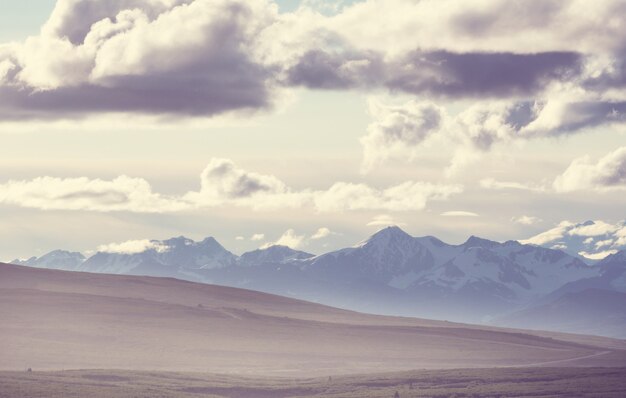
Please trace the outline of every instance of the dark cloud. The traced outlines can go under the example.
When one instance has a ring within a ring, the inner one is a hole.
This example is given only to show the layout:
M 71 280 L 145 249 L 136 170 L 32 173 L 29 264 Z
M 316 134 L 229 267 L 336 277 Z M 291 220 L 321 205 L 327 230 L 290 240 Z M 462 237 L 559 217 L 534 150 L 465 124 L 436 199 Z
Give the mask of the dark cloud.
M 533 54 L 495 53 L 456 53 L 445 51 L 424 52 L 420 51 L 412 54 L 392 67 L 386 84 L 390 89 L 417 94 L 427 93 L 439 96 L 483 96 L 504 97 L 514 95 L 532 95 L 543 90 L 550 81 L 564 81 L 574 78 L 581 72 L 582 55 L 571 52 L 548 52 Z
M 271 96 L 270 90 L 265 80 L 269 72 L 251 63 L 238 62 L 231 66 L 225 65 L 221 75 L 217 73 L 209 75 L 199 73 L 193 74 L 166 73 L 140 76 L 132 75 L 111 77 L 107 79 L 107 86 L 85 84 L 41 91 L 26 88 L 0 87 L 0 119 L 51 119 L 67 117 L 79 117 L 87 114 L 107 112 L 114 112 L 154 114 L 169 114 L 195 116 L 211 115 L 233 110 L 266 108 L 270 106 Z
M 589 50 L 529 52 L 529 47 L 515 48 L 516 38 L 505 36 L 515 29 L 530 33 L 540 30 L 546 39 L 551 38 L 544 27 L 559 23 L 567 7 L 557 0 L 544 0 L 536 3 L 496 1 L 483 6 L 441 10 L 445 34 L 467 41 L 458 46 L 443 43 L 440 50 L 426 50 L 427 34 L 413 37 L 398 33 L 399 46 L 389 50 L 373 43 L 350 39 L 350 33 L 356 28 L 329 27 L 305 14 L 291 14 L 285 22 L 267 0 L 174 0 L 170 1 L 138 0 L 60 0 L 40 36 L 14 47 L 0 47 L 0 120 L 75 118 L 97 113 L 118 112 L 177 116 L 210 116 L 230 111 L 270 109 L 279 89 L 301 86 L 313 89 L 351 90 L 385 90 L 435 98 L 479 98 L 547 101 L 546 90 L 553 82 L 567 82 L 598 94 L 613 88 L 626 88 L 626 52 L 612 45 L 598 51 L 610 57 L 613 67 L 589 74 Z M 572 112 L 580 112 L 559 131 L 568 131 L 607 120 L 605 103 L 589 103 L 572 106 Z M 515 131 L 524 128 L 536 113 L 529 102 L 509 111 L 508 123 Z M 285 27 L 297 29 L 293 43 L 281 36 L 290 33 Z M 541 48 L 571 48 L 556 40 Z M 588 26 L 581 22 L 573 31 L 581 35 Z M 613 113 L 624 112 L 621 103 L 615 103 Z M 61 54 L 37 52 L 50 48 L 58 49 Z M 477 48 L 506 49 L 499 52 L 478 51 Z M 133 10 L 123 17 L 116 18 L 122 10 Z M 297 36 L 301 31 L 308 32 L 310 38 Z M 436 10 L 440 3 L 433 2 L 428 6 Z M 616 3 L 615 11 L 625 7 Z
M 533 54 L 495 53 L 457 53 L 445 51 L 416 51 L 398 60 L 383 62 L 383 55 L 371 52 L 361 54 L 349 53 L 332 53 L 319 50 L 313 50 L 304 54 L 295 66 L 289 69 L 287 83 L 291 85 L 300 85 L 316 89 L 332 89 L 365 88 L 374 86 L 385 87 L 391 90 L 417 94 L 426 94 L 445 97 L 473 97 L 480 96 L 503 97 L 515 95 L 532 95 L 542 91 L 550 81 L 566 81 L 579 75 L 581 71 L 582 55 L 572 52 L 548 52 Z

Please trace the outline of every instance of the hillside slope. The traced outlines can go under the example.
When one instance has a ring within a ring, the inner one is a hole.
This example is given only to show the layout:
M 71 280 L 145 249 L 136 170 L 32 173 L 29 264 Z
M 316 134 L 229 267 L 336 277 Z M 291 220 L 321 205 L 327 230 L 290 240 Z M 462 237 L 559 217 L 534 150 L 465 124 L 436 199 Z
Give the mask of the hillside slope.
M 291 374 L 328 374 L 410 369 L 540 365 L 579 366 L 599 366 L 626 365 L 625 352 L 605 347 L 619 345 L 620 341 L 577 338 L 577 342 L 560 340 L 530 334 L 416 319 L 373 316 L 346 311 L 282 297 L 239 289 L 193 283 L 166 278 L 93 274 L 39 269 L 2 264 L 0 270 L 0 346 L 2 369 L 21 369 L 25 366 L 42 369 L 100 368 Z

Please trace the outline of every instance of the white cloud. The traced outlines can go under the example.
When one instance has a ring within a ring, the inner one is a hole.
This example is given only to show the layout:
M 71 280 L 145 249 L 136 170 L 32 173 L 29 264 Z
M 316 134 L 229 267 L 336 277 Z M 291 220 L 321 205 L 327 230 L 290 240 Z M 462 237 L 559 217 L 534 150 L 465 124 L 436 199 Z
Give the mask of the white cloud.
M 268 243 L 262 246 L 262 248 L 266 248 L 274 245 L 278 245 L 287 246 L 293 249 L 298 249 L 306 245 L 306 239 L 305 235 L 299 235 L 292 229 L 288 229 L 279 239 L 274 242 Z
M 610 250 L 606 251 L 594 253 L 591 253 L 583 251 L 577 253 L 583 257 L 593 260 L 601 260 L 610 255 L 617 253 L 617 250 Z
M 236 239 L 234 240 L 241 241 L 245 240 L 245 237 L 242 236 L 238 236 L 234 238 Z
M 528 239 L 520 240 L 520 243 L 526 244 L 543 245 L 563 238 L 570 227 L 576 225 L 568 221 L 563 221 L 557 226 L 551 229 L 534 236 Z
M 518 182 L 506 181 L 499 181 L 492 178 L 486 178 L 479 181 L 482 188 L 488 189 L 499 190 L 508 190 L 506 189 L 515 190 L 522 190 L 540 192 L 544 191 L 545 189 L 543 186 L 527 184 Z
M 608 240 L 604 240 L 596 242 L 595 241 L 594 247 L 595 245 L 596 250 L 600 249 L 604 247 L 611 247 L 614 243 L 613 239 L 606 239 Z
M 445 200 L 454 194 L 462 192 L 463 188 L 459 185 L 448 185 L 409 181 L 401 184 L 384 189 L 378 189 L 362 184 L 340 182 L 335 184 L 328 190 L 316 192 L 314 199 L 316 209 L 322 212 L 339 212 L 347 210 L 379 210 L 396 211 L 423 210 L 429 200 Z
M 584 190 L 601 191 L 618 190 L 622 190 L 626 189 L 626 147 L 621 147 L 601 158 L 595 164 L 588 155 L 574 160 L 562 175 L 558 176 L 554 182 L 554 188 L 559 192 L 566 192 Z
M 567 221 L 562 222 L 556 227 L 525 240 L 520 240 L 521 243 L 527 243 L 539 245 L 550 245 L 551 248 L 557 248 L 568 252 L 572 254 L 579 254 L 587 258 L 594 259 L 602 258 L 615 251 L 620 250 L 626 250 L 626 221 L 611 223 L 599 220 L 575 224 Z
M 253 234 L 250 239 L 252 241 L 260 241 L 264 239 L 265 238 L 265 234 L 258 233 L 260 234 Z
M 188 192 L 181 196 L 168 196 L 155 193 L 145 179 L 122 176 L 110 181 L 100 179 L 39 177 L 29 181 L 10 181 L 0 185 L 0 203 L 47 210 L 83 210 L 107 212 L 120 211 L 151 213 L 162 213 L 230 205 L 250 208 L 256 210 L 270 210 L 311 207 L 320 212 L 340 212 L 348 210 L 381 210 L 398 211 L 423 209 L 429 200 L 445 200 L 454 194 L 462 192 L 462 186 L 410 181 L 384 189 L 375 188 L 368 185 L 342 182 L 335 183 L 327 190 L 293 190 L 275 176 L 250 172 L 237 167 L 232 161 L 225 159 L 212 159 L 200 176 L 200 190 Z
M 424 102 L 410 101 L 402 105 L 385 105 L 373 98 L 369 100 L 369 108 L 374 120 L 368 127 L 368 134 L 360 139 L 364 155 L 362 170 L 366 172 L 387 159 L 397 154 L 406 155 L 412 148 L 416 148 L 433 134 L 439 131 L 442 127 L 445 115 L 443 110 L 430 102 Z
M 149 250 L 154 250 L 160 253 L 165 252 L 169 250 L 168 246 L 162 244 L 162 243 L 145 239 L 146 240 L 130 240 L 125 242 L 102 245 L 97 248 L 98 253 L 99 252 L 125 254 L 131 254 L 140 253 Z
M 569 229 L 568 234 L 573 235 L 587 237 L 595 237 L 613 233 L 619 229 L 618 225 L 611 224 L 600 220 L 597 220 L 592 223 L 580 225 L 578 225 L 573 228 Z
M 201 174 L 201 187 L 199 191 L 193 191 L 186 194 L 183 199 L 201 206 L 217 206 L 225 204 L 230 204 L 258 209 L 276 209 L 290 207 L 303 207 L 310 199 L 309 191 L 295 192 L 288 188 L 286 184 L 273 175 L 266 175 L 247 171 L 236 166 L 231 160 L 213 158 Z
M 380 214 L 382 215 L 375 216 L 371 221 L 366 224 L 368 226 L 377 226 L 375 227 L 384 226 L 401 226 L 406 225 L 405 223 L 395 220 L 391 215 L 385 214 Z
M 480 216 L 476 213 L 467 211 L 447 211 L 440 214 L 441 216 L 450 217 L 476 217 Z
M 12 180 L 0 185 L 0 203 L 45 210 L 84 210 L 105 212 L 110 211 L 126 211 L 144 213 L 154 213 L 184 210 L 190 206 L 179 198 L 169 197 L 153 192 L 149 183 L 145 179 L 121 176 L 112 180 L 90 179 L 85 177 L 71 178 L 39 177 L 29 181 L 20 181 Z
M 316 240 L 325 238 L 335 233 L 328 228 L 326 227 L 320 227 L 311 237 L 311 239 Z
M 539 217 L 523 215 L 524 216 L 514 217 L 511 220 L 515 223 L 516 223 L 524 225 L 533 225 L 541 222 L 542 221 Z

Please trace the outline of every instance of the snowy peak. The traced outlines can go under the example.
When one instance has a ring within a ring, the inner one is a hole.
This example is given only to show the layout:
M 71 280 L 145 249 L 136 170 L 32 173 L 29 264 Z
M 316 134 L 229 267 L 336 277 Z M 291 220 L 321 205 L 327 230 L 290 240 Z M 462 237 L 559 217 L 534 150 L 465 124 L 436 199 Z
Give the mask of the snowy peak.
M 90 258 L 81 266 L 81 270 L 92 272 L 113 273 L 127 273 L 152 275 L 153 271 L 160 276 L 181 276 L 192 270 L 223 268 L 235 264 L 237 256 L 227 250 L 212 237 L 207 238 L 199 242 L 181 236 L 161 241 L 156 240 L 150 241 L 151 245 L 139 253 L 121 253 L 99 252 Z
M 253 251 L 247 252 L 239 257 L 238 264 L 246 266 L 252 266 L 270 263 L 277 264 L 282 264 L 291 261 L 304 260 L 315 256 L 312 254 L 295 250 L 283 245 L 273 245 L 266 248 L 258 249 Z
M 476 247 L 486 249 L 491 249 L 501 245 L 499 242 L 492 241 L 472 235 L 468 238 L 466 242 L 461 245 L 467 248 L 471 248 Z
M 40 257 L 32 257 L 27 260 L 14 260 L 12 263 L 19 265 L 26 265 L 39 268 L 70 270 L 75 270 L 85 261 L 85 257 L 81 253 L 62 250 L 55 250 Z
M 387 246 L 393 244 L 399 244 L 397 243 L 413 240 L 414 238 L 397 226 L 390 226 L 380 230 L 364 241 L 363 241 L 355 247 L 363 247 L 375 245 L 380 246 Z

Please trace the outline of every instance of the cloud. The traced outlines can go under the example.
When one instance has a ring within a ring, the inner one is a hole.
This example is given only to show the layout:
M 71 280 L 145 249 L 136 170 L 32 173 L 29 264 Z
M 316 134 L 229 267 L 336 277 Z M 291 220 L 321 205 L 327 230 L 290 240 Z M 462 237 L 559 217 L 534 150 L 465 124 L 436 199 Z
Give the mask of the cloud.
M 543 220 L 537 217 L 533 216 L 522 215 L 524 216 L 514 217 L 510 220 L 515 223 L 525 225 L 532 225 L 537 224 L 543 221 Z
M 501 190 L 509 189 L 514 190 L 523 190 L 541 192 L 547 190 L 542 186 L 534 185 L 517 182 L 507 181 L 499 181 L 492 178 L 487 178 L 480 180 L 480 186 L 486 189 Z
M 169 247 L 159 242 L 145 239 L 146 240 L 131 240 L 119 243 L 113 243 L 102 245 L 97 248 L 98 252 L 125 254 L 134 254 L 143 252 L 149 250 L 154 250 L 160 253 L 168 251 Z
M 440 214 L 441 216 L 450 217 L 476 217 L 480 216 L 476 213 L 467 211 L 447 211 Z
M 9 181 L 0 185 L 0 203 L 44 210 L 82 210 L 106 212 L 119 211 L 146 213 L 162 213 L 222 206 L 234 206 L 250 208 L 256 210 L 275 210 L 287 208 L 311 208 L 319 212 L 337 212 L 357 210 L 386 210 L 393 211 L 422 210 L 430 200 L 446 200 L 452 195 L 462 192 L 462 186 L 409 181 L 383 189 L 375 188 L 365 184 L 338 182 L 326 190 L 303 189 L 295 191 L 275 176 L 248 171 L 238 167 L 230 160 L 216 158 L 211 160 L 200 176 L 200 189 L 180 196 L 168 196 L 153 192 L 151 185 L 144 179 L 121 176 L 112 180 L 90 179 L 85 177 L 71 178 L 39 177 L 29 181 Z
M 366 135 L 361 138 L 363 149 L 362 171 L 367 172 L 390 158 L 416 158 L 417 150 L 428 148 L 435 136 L 442 140 L 438 145 L 446 145 L 456 149 L 450 160 L 451 164 L 447 174 L 452 174 L 480 158 L 482 154 L 491 150 L 494 146 L 548 137 L 558 137 L 581 132 L 593 127 L 626 122 L 626 102 L 595 102 L 578 94 L 566 91 L 553 94 L 555 98 L 526 100 L 481 100 L 453 115 L 445 108 L 428 101 L 419 102 L 412 100 L 400 105 L 388 105 L 372 97 L 369 102 L 373 120 L 368 127 Z M 506 187 L 486 179 L 483 183 L 494 189 L 513 188 L 541 191 L 544 187 L 515 185 L 511 183 Z
M 601 260 L 610 255 L 614 254 L 618 252 L 617 250 L 610 250 L 606 251 L 594 253 L 591 253 L 583 251 L 579 252 L 578 254 L 583 257 L 593 260 Z
M 520 243 L 526 244 L 543 245 L 563 238 L 568 230 L 575 225 L 568 221 L 563 221 L 553 228 L 532 237 L 524 240 L 520 240 Z
M 395 220 L 392 216 L 386 214 L 382 214 L 382 215 L 375 216 L 371 221 L 366 224 L 368 226 L 402 226 L 407 224 L 400 222 L 399 222 Z
M 250 172 L 237 167 L 230 159 L 213 158 L 202 172 L 200 179 L 201 183 L 200 191 L 191 191 L 185 195 L 185 200 L 205 206 L 218 206 L 226 203 L 260 209 L 267 208 L 301 207 L 308 198 L 306 192 L 300 193 L 291 191 L 286 184 L 274 176 Z
M 112 180 L 90 179 L 85 177 L 77 178 L 69 178 L 39 177 L 29 181 L 20 181 L 12 180 L 0 185 L 0 203 L 44 210 L 83 210 L 104 212 L 109 211 L 126 211 L 142 213 L 177 211 L 187 208 L 188 204 L 179 198 L 170 197 L 153 192 L 149 183 L 145 179 L 121 176 Z
M 266 248 L 271 246 L 278 245 L 287 246 L 293 249 L 297 249 L 302 247 L 306 245 L 306 239 L 305 235 L 300 235 L 296 234 L 295 230 L 289 228 L 279 239 L 274 242 L 263 245 L 262 248 Z
M 370 112 L 375 119 L 368 127 L 368 134 L 361 138 L 364 156 L 362 169 L 368 171 L 397 152 L 403 152 L 407 149 L 415 148 L 428 139 L 430 135 L 440 130 L 443 124 L 444 114 L 442 109 L 429 102 L 410 101 L 405 104 L 397 106 L 385 105 L 374 99 L 370 99 L 369 104 Z
M 607 113 L 625 113 L 626 58 L 622 41 L 624 28 L 615 17 L 626 12 L 626 6 L 620 0 L 600 0 L 594 3 L 594 13 L 583 0 L 560 2 L 545 0 L 513 3 L 503 0 L 471 0 L 451 7 L 447 1 L 367 0 L 353 4 L 309 2 L 293 12 L 279 13 L 276 3 L 270 0 L 121 0 L 113 2 L 90 0 L 60 0 L 40 33 L 19 43 L 0 45 L 0 116 L 4 119 L 55 118 L 81 117 L 93 113 L 117 112 L 206 117 L 233 111 L 251 111 L 271 108 L 283 89 L 302 85 L 314 89 L 373 90 L 449 99 L 468 98 L 506 99 L 513 104 L 529 101 L 546 104 L 545 113 L 534 126 L 538 134 L 557 120 L 565 132 L 605 122 Z M 560 87 L 585 93 L 569 105 L 551 94 Z M 488 145 L 490 132 L 480 138 L 479 145 Z M 600 28 L 597 21 L 607 21 Z
M 234 238 L 236 239 L 234 240 L 241 241 L 245 240 L 245 237 L 242 236 L 238 236 Z
M 507 97 L 527 95 L 533 95 L 544 90 L 546 84 L 555 81 L 566 81 L 573 75 L 579 74 L 581 67 L 581 55 L 574 52 L 548 52 L 529 54 L 521 54 L 513 52 L 483 52 L 461 53 L 443 50 L 433 51 L 420 50 L 406 55 L 388 72 L 392 77 L 385 83 L 390 89 L 415 94 L 425 94 L 443 97 Z
M 525 240 L 520 240 L 521 243 L 545 246 L 566 251 L 572 254 L 577 254 L 590 259 L 600 259 L 605 257 L 615 251 L 622 250 L 626 250 L 626 221 L 614 223 L 607 222 L 600 220 L 596 220 L 576 224 L 565 220 L 555 227 Z
M 574 160 L 565 171 L 564 173 L 556 178 L 553 185 L 558 192 L 567 192 L 584 190 L 597 191 L 603 192 L 613 190 L 622 190 L 626 189 L 626 147 L 621 147 L 603 157 L 594 163 L 588 155 Z
M 321 212 L 339 212 L 349 210 L 375 210 L 398 211 L 421 210 L 425 208 L 428 201 L 433 200 L 446 200 L 452 195 L 462 192 L 463 188 L 459 185 L 448 185 L 409 181 L 384 189 L 379 189 L 363 184 L 340 182 L 336 183 L 326 191 L 315 192 L 314 199 L 316 209 Z
M 578 225 L 574 227 L 569 229 L 567 233 L 574 236 L 595 237 L 613 233 L 620 229 L 619 225 L 615 225 L 599 220 L 589 224 Z
M 277 16 L 277 8 L 266 0 L 167 1 L 131 0 L 111 2 L 87 0 L 60 0 L 40 35 L 30 37 L 22 43 L 12 45 L 0 61 L 10 61 L 12 68 L 0 89 L 0 116 L 5 119 L 76 117 L 91 113 L 112 112 L 208 116 L 229 111 L 263 109 L 272 105 L 273 66 L 255 57 L 259 33 L 274 22 Z
M 325 238 L 335 233 L 330 230 L 331 229 L 324 227 L 320 227 L 311 237 L 312 240 L 316 240 Z
M 265 237 L 265 235 L 263 234 L 253 234 L 250 239 L 252 241 L 260 241 L 264 239 Z

